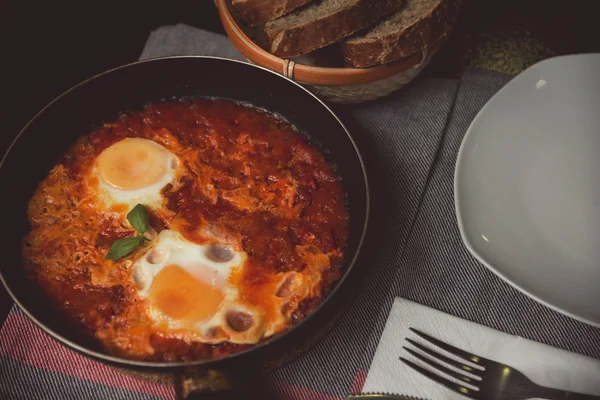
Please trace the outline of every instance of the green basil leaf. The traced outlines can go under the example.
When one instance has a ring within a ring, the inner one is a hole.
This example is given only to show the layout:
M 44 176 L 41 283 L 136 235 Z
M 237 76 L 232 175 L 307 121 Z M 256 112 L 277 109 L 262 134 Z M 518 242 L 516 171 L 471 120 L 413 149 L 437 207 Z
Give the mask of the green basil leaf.
M 136 237 L 132 237 L 116 240 L 111 246 L 108 252 L 105 257 L 105 259 L 117 260 L 131 253 L 138 248 L 141 244 L 144 239 L 140 236 Z
M 137 204 L 127 215 L 127 219 L 134 229 L 140 233 L 144 234 L 148 228 L 149 224 L 148 219 L 148 214 L 145 206 L 141 204 Z

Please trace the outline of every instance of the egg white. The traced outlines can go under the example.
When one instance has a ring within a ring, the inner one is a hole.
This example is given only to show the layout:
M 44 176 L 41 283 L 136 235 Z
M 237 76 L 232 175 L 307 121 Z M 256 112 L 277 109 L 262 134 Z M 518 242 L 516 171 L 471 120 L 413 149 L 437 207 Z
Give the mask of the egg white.
M 90 175 L 96 179 L 92 180 L 98 182 L 96 187 L 97 207 L 107 210 L 116 205 L 125 205 L 129 211 L 139 203 L 151 208 L 158 208 L 162 206 L 164 199 L 160 192 L 168 184 L 173 182 L 180 171 L 181 167 L 178 157 L 156 142 L 152 142 L 157 146 L 157 150 L 163 154 L 168 154 L 161 162 L 165 162 L 165 172 L 157 182 L 142 188 L 127 190 L 114 187 L 104 180 L 100 173 L 97 161 L 92 170 Z
M 190 242 L 180 233 L 173 230 L 166 229 L 159 233 L 152 248 L 147 251 L 146 256 L 152 251 L 157 249 L 166 251 L 166 256 L 161 262 L 152 264 L 145 255 L 136 262 L 135 266 L 140 272 L 141 281 L 144 283 L 138 287 L 140 296 L 147 297 L 152 283 L 156 275 L 167 265 L 174 264 L 180 267 L 193 276 L 197 273 L 193 267 L 198 264 L 208 267 L 223 281 L 222 289 L 229 294 L 234 290 L 227 287 L 226 283 L 232 272 L 240 268 L 247 256 L 242 252 L 236 252 L 232 260 L 222 263 L 216 262 L 207 257 L 206 254 L 211 245 L 203 245 Z
M 214 286 L 221 290 L 224 296 L 214 315 L 205 320 L 192 323 L 191 328 L 194 339 L 207 343 L 219 343 L 225 341 L 237 343 L 252 343 L 258 341 L 264 334 L 264 328 L 261 322 L 260 311 L 253 309 L 240 300 L 240 295 L 236 287 L 229 282 L 229 277 L 242 267 L 247 258 L 246 252 L 236 252 L 233 258 L 226 262 L 217 262 L 207 257 L 207 253 L 212 245 L 203 245 L 190 242 L 181 233 L 171 230 L 164 230 L 159 233 L 155 242 L 133 265 L 132 278 L 137 287 L 139 296 L 149 300 L 148 313 L 151 319 L 167 327 L 168 331 L 177 332 L 190 329 L 190 323 L 169 317 L 152 305 L 149 295 L 155 278 L 163 268 L 169 265 L 176 265 L 193 276 L 197 274 L 197 266 L 201 264 L 205 272 L 210 270 L 210 276 L 204 276 L 204 281 L 211 280 Z M 226 320 L 226 312 L 233 309 L 251 314 L 255 321 L 251 328 L 243 332 L 236 332 L 229 326 Z M 149 257 L 156 249 L 164 254 L 164 259 L 157 263 L 150 262 Z M 217 327 L 222 334 L 212 338 L 208 331 Z
M 207 252 L 211 245 L 203 245 L 190 242 L 181 233 L 171 230 L 163 230 L 158 235 L 155 242 L 133 263 L 132 278 L 138 289 L 139 297 L 149 300 L 146 306 L 148 315 L 166 331 L 184 340 L 197 340 L 205 343 L 214 344 L 226 342 L 241 344 L 255 344 L 262 338 L 273 335 L 285 326 L 287 318 L 281 311 L 268 321 L 264 320 L 263 311 L 245 301 L 229 278 L 232 274 L 240 271 L 247 259 L 247 253 L 238 250 L 232 259 L 226 262 L 216 262 L 207 257 Z M 177 320 L 166 315 L 153 305 L 149 295 L 155 278 L 164 267 L 175 264 L 193 276 L 196 268 L 199 264 L 209 269 L 220 283 L 214 283 L 225 295 L 213 316 L 202 321 L 192 322 Z M 240 333 L 231 327 L 227 320 L 227 313 L 232 310 L 251 314 L 254 322 L 250 328 Z M 154 249 L 164 252 L 164 259 L 156 263 L 149 262 L 148 258 Z M 272 302 L 280 311 L 289 298 L 278 298 L 274 292 Z M 216 329 L 220 332 L 217 336 L 209 334 Z M 288 274 L 280 273 L 282 282 Z M 296 273 L 299 284 L 302 276 Z

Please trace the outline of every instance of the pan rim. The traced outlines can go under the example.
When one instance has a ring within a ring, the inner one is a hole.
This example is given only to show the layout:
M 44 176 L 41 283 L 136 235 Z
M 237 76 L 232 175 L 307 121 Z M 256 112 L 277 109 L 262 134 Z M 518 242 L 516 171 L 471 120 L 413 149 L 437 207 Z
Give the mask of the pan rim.
M 370 194 L 368 178 L 364 161 L 356 143 L 345 125 L 333 111 L 319 98 L 301 85 L 292 80 L 266 68 L 246 62 L 222 57 L 194 55 L 186 55 L 184 56 L 171 56 L 152 58 L 121 65 L 104 71 L 90 77 L 74 85 L 53 99 L 34 115 L 20 131 L 8 147 L 0 161 L 0 171 L 14 146 L 30 125 L 50 107 L 71 92 L 91 81 L 119 70 L 133 67 L 137 65 L 172 59 L 209 59 L 236 63 L 265 71 L 289 82 L 308 94 L 330 113 L 345 132 L 352 145 L 360 163 L 366 190 L 365 209 L 365 219 L 360 238 L 352 259 L 343 275 L 332 290 L 311 313 L 296 325 L 287 330 L 253 346 L 248 349 L 221 357 L 203 360 L 176 362 L 156 362 L 132 360 L 120 357 L 112 356 L 80 345 L 55 332 L 40 321 L 26 308 L 22 304 L 10 289 L 0 270 L 0 280 L 13 301 L 25 314 L 32 321 L 47 334 L 69 348 L 97 360 L 117 365 L 124 368 L 131 367 L 151 368 L 163 370 L 167 370 L 175 368 L 203 366 L 217 363 L 223 361 L 230 361 L 262 348 L 276 341 L 280 341 L 316 315 L 322 308 L 340 289 L 355 265 L 365 240 L 370 214 Z

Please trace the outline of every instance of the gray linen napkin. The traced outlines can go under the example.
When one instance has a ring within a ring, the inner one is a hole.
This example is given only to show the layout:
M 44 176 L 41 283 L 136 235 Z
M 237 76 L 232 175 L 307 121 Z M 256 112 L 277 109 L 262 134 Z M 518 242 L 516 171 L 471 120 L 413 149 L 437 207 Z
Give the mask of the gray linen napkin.
M 368 275 L 352 307 L 331 334 L 305 356 L 272 373 L 270 379 L 279 398 L 315 400 L 342 398 L 351 392 L 360 391 L 395 297 L 400 296 L 463 318 L 513 334 L 600 359 L 600 330 L 575 321 L 538 304 L 499 279 L 471 257 L 462 244 L 454 217 L 453 188 L 454 163 L 461 140 L 472 119 L 490 97 L 510 80 L 509 76 L 482 70 L 468 70 L 460 81 L 421 76 L 401 91 L 378 101 L 356 106 L 336 106 L 335 110 L 349 128 L 365 158 L 372 187 L 372 218 L 367 240 L 360 262 L 371 264 Z M 181 25 L 161 27 L 151 34 L 140 58 L 144 59 L 170 55 L 208 55 L 243 59 L 226 37 Z

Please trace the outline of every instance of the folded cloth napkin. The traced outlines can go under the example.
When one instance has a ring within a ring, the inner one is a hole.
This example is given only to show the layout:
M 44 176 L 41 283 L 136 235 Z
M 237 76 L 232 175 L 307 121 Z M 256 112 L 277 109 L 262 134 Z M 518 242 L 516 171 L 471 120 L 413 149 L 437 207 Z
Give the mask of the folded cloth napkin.
M 400 393 L 416 397 L 433 400 L 464 400 L 465 398 L 415 371 L 399 360 L 400 356 L 428 369 L 433 369 L 408 353 L 403 346 L 415 349 L 405 339 L 410 338 L 433 349 L 436 349 L 408 329 L 412 327 L 447 343 L 479 356 L 507 364 L 523 373 L 537 384 L 554 388 L 596 395 L 600 395 L 600 360 L 565 351 L 516 336 L 507 334 L 436 310 L 402 298 L 396 298 L 393 305 L 363 388 L 363 393 L 376 392 Z

